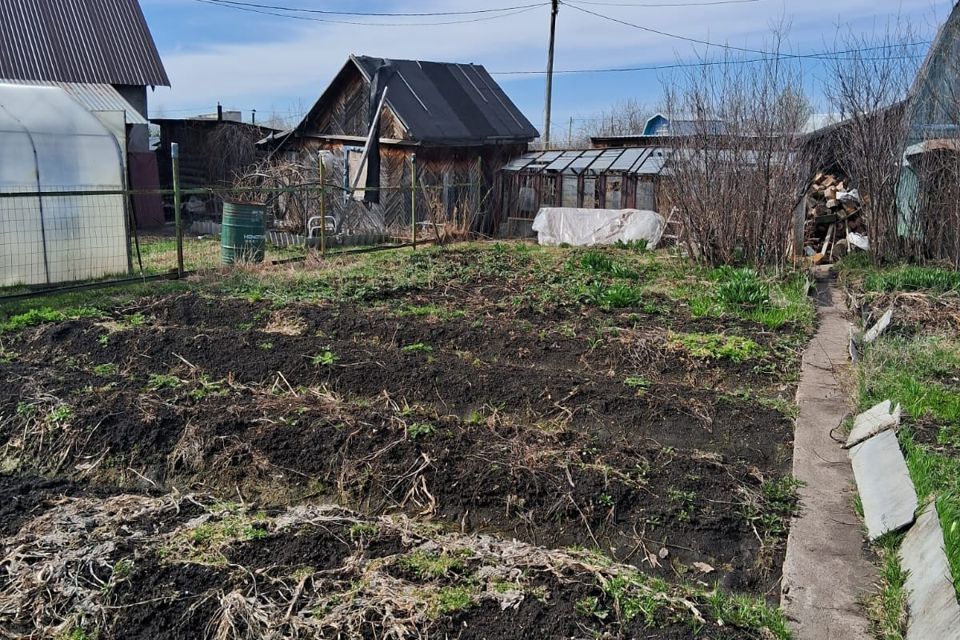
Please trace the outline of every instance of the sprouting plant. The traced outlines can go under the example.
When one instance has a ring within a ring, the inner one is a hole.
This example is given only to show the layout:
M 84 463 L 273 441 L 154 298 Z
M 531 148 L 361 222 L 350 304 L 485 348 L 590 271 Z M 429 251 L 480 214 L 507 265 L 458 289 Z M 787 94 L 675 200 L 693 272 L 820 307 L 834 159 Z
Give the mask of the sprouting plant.
M 411 424 L 407 428 L 407 433 L 409 438 L 415 440 L 419 437 L 432 435 L 435 431 L 435 427 L 428 423 L 418 423 L 420 422 Z
M 601 494 L 598 499 L 599 503 L 604 506 L 610 508 L 614 506 L 615 502 L 612 496 L 608 494 Z
M 50 424 L 57 425 L 61 425 L 68 421 L 73 416 L 73 410 L 67 405 L 61 403 L 50 409 L 46 417 L 46 421 Z
M 603 608 L 598 597 L 592 596 L 577 601 L 575 605 L 575 611 L 580 615 L 597 618 L 599 620 L 605 620 L 609 615 L 609 611 Z
M 432 353 L 433 349 L 430 345 L 420 342 L 418 342 L 402 347 L 401 351 L 408 353 Z
M 226 391 L 221 381 L 211 381 L 206 375 L 202 375 L 198 382 L 197 386 L 188 393 L 193 400 L 198 401 L 210 395 L 225 395 Z
M 167 374 L 151 374 L 148 381 L 148 389 L 155 391 L 166 388 L 169 389 L 177 389 L 181 387 L 183 383 L 180 379 L 175 376 Z
M 100 364 L 93 367 L 93 372 L 97 375 L 105 377 L 115 375 L 117 372 L 117 366 L 112 363 L 103 363 L 105 364 Z
M 98 343 L 102 346 L 107 346 L 109 343 L 110 339 L 110 335 L 106 333 L 98 337 Z
M 624 384 L 629 387 L 639 389 L 647 389 L 653 384 L 650 380 L 641 376 L 629 376 L 624 379 Z
M 615 284 L 607 286 L 599 282 L 595 282 L 586 288 L 583 298 L 588 302 L 605 309 L 624 308 L 636 306 L 641 302 L 642 295 L 639 289 L 623 284 Z
M 271 350 L 274 348 L 274 344 L 272 342 L 268 341 L 263 341 L 265 342 L 260 342 L 257 346 L 259 349 L 267 351 Z
M 580 263 L 582 268 L 599 273 L 610 273 L 614 266 L 613 260 L 608 256 L 602 253 L 595 251 L 588 251 L 581 256 Z
M 648 248 L 648 241 L 643 238 L 625 241 L 623 240 L 617 240 L 614 246 L 619 249 L 631 250 L 640 253 L 645 252 Z
M 125 316 L 122 320 L 122 324 L 131 327 L 138 327 L 144 325 L 146 322 L 146 316 L 139 312 L 128 316 Z
M 311 363 L 315 366 L 331 366 L 335 364 L 337 360 L 337 356 L 330 350 L 326 350 L 311 357 Z

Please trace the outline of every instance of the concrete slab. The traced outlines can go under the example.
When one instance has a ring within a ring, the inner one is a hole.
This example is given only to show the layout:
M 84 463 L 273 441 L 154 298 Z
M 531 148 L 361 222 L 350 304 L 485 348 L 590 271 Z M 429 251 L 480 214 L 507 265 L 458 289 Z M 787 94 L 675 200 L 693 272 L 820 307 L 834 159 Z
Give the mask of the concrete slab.
M 906 535 L 899 551 L 901 567 L 909 572 L 906 582 L 908 605 L 908 623 L 907 640 L 960 640 L 960 610 L 951 578 L 951 572 L 944 550 L 944 541 L 935 505 L 929 504 Z
M 850 449 L 850 456 L 862 505 L 869 538 L 874 540 L 887 533 L 901 530 L 913 523 L 918 503 L 917 496 L 895 433 L 891 431 L 885 431 Z
M 874 342 L 888 327 L 891 323 L 893 311 L 892 309 L 888 309 L 872 328 L 868 330 L 864 337 L 864 342 L 867 344 Z
M 853 509 L 855 492 L 850 461 L 841 446 L 829 434 L 850 410 L 849 398 L 841 382 L 849 373 L 848 350 L 849 324 L 844 317 L 845 305 L 841 294 L 821 276 L 817 284 L 819 329 L 804 354 L 797 396 L 799 415 L 796 421 L 793 474 L 805 484 L 800 488 L 801 514 L 793 519 L 789 535 L 783 574 L 782 600 L 795 640 L 873 640 L 860 603 L 872 593 L 877 570 L 866 555 L 861 523 Z
M 855 417 L 853 428 L 847 439 L 846 447 L 850 448 L 886 430 L 891 429 L 895 430 L 900 424 L 902 409 L 899 404 L 891 411 L 891 400 L 886 400 Z

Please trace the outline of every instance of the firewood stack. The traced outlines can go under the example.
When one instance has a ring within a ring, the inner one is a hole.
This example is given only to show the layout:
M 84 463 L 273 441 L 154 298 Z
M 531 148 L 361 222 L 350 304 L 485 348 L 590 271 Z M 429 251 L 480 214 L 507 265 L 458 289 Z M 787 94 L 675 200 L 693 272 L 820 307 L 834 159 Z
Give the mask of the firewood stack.
M 866 225 L 861 211 L 862 203 L 861 197 L 856 189 L 848 189 L 843 178 L 831 174 L 817 173 L 807 193 L 807 215 L 804 228 L 805 235 L 804 246 L 805 255 L 813 260 L 814 264 L 829 263 L 853 250 L 864 250 L 868 248 Z

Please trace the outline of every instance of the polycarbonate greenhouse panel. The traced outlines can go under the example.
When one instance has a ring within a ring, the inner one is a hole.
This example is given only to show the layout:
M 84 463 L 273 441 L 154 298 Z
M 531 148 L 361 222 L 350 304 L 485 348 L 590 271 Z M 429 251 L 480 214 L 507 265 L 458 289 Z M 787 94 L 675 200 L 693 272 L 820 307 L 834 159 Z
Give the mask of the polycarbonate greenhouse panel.
M 52 283 L 87 279 L 126 272 L 128 267 L 124 199 L 122 195 L 55 195 L 67 191 L 118 191 L 124 188 L 121 152 L 113 136 L 98 119 L 60 88 L 6 85 L 0 84 L 0 191 L 35 195 L 0 199 L 0 241 L 3 251 L 1 280 L 4 285 Z

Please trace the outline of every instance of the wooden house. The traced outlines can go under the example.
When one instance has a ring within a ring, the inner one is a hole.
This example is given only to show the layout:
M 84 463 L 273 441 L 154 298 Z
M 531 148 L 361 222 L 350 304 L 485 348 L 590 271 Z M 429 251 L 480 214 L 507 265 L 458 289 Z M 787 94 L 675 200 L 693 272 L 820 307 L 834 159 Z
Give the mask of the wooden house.
M 473 231 L 491 231 L 491 194 L 495 174 L 507 161 L 524 153 L 538 132 L 481 65 L 384 59 L 364 56 L 351 56 L 297 128 L 261 141 L 271 148 L 273 162 L 297 164 L 301 173 L 317 166 L 322 151 L 327 172 L 324 181 L 341 189 L 326 201 L 327 216 L 349 217 L 344 226 L 361 221 L 385 231 L 408 228 L 413 219 L 424 225 L 454 218 Z M 381 95 L 371 84 L 384 68 L 390 70 L 378 84 L 386 89 L 379 115 L 379 203 L 362 202 L 363 212 L 357 213 L 364 195 L 366 165 L 361 157 Z M 416 197 L 411 199 L 413 157 L 417 171 Z

